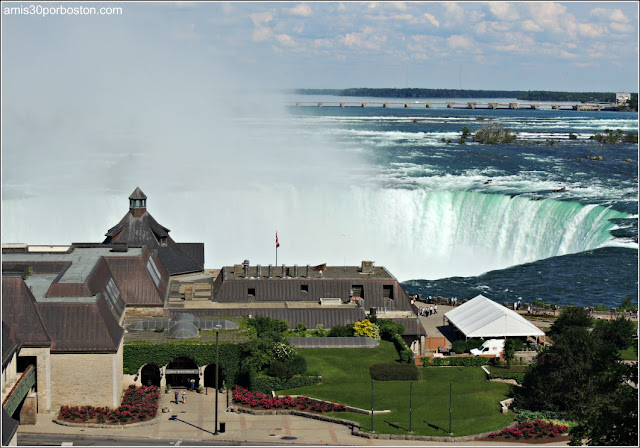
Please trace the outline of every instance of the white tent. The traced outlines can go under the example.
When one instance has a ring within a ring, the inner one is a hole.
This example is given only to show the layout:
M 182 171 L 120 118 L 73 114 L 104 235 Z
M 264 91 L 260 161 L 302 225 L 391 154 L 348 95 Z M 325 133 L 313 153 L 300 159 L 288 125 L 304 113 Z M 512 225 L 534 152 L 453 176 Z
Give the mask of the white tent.
M 468 338 L 498 338 L 524 336 L 540 337 L 546 334 L 532 323 L 528 321 L 517 313 L 479 294 L 471 300 L 445 313 L 444 317 Z

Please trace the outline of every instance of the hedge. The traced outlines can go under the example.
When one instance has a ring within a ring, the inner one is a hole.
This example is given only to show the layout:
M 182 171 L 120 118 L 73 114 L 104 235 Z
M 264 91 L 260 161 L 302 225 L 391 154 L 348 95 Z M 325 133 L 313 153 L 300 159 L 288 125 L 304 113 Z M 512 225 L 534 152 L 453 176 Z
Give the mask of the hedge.
M 438 366 L 455 366 L 478 367 L 489 364 L 490 359 L 485 357 L 456 357 L 436 358 L 432 358 L 426 357 L 422 359 L 423 363 L 423 367 Z
M 295 376 L 289 379 L 272 377 L 260 375 L 252 375 L 250 381 L 250 391 L 258 391 L 269 394 L 273 391 L 278 390 L 284 390 L 293 388 L 309 386 L 317 384 L 321 382 L 321 378 L 317 376 Z
M 215 364 L 216 358 L 216 352 L 215 343 L 205 343 L 189 341 L 158 344 L 140 341 L 125 344 L 123 348 L 123 374 L 136 374 L 141 367 L 146 364 L 154 364 L 158 367 L 162 367 L 178 357 L 183 357 L 191 359 L 199 366 Z M 219 348 L 219 360 L 222 377 L 228 385 L 238 383 L 240 360 L 240 347 L 235 344 L 220 343 Z
M 522 384 L 525 374 L 526 373 L 493 373 L 489 375 L 490 380 L 491 379 L 514 379 L 520 384 Z
M 416 366 L 413 364 L 383 363 L 381 364 L 374 364 L 370 366 L 369 371 L 372 379 L 378 381 L 405 381 L 420 380 L 420 374 Z
M 413 360 L 413 351 L 409 347 L 401 336 L 396 333 L 393 337 L 393 341 L 402 362 L 411 363 Z
M 540 411 L 532 411 L 516 407 L 512 407 L 512 409 L 516 415 L 516 420 L 519 422 L 530 421 L 534 421 L 537 419 L 545 421 L 556 420 L 564 420 L 568 419 L 568 415 L 564 412 L 558 411 L 548 411 L 544 410 Z

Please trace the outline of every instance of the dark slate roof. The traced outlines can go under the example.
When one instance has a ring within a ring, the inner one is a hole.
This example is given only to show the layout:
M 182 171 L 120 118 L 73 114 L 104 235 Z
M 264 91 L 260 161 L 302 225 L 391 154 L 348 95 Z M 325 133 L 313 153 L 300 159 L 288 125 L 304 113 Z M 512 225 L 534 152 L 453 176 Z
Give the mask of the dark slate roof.
M 391 320 L 400 324 L 404 326 L 405 330 L 403 335 L 412 336 L 416 336 L 421 335 L 426 336 L 426 331 L 421 323 L 418 319 L 414 318 L 392 318 Z M 377 316 L 379 318 L 385 318 L 383 313 Z
M 110 310 L 105 298 L 101 296 L 96 303 L 58 302 L 39 302 L 37 306 L 49 333 L 54 341 L 51 347 L 51 352 L 116 352 L 124 334 L 124 330 L 119 326 L 118 322 Z
M 15 325 L 10 326 L 6 324 L 4 320 L 2 322 L 2 365 L 3 369 L 12 358 L 14 354 L 20 350 L 21 345 L 21 341 L 17 338 L 16 333 L 16 329 Z
M 45 347 L 50 346 L 52 341 L 41 317 L 36 307 L 36 300 L 22 278 L 10 278 L 2 277 L 2 319 L 9 325 L 15 325 L 17 337 L 20 339 L 25 347 Z
M 141 217 L 135 217 L 128 211 L 119 223 L 108 231 L 104 243 L 127 242 L 129 246 L 144 246 L 153 251 L 157 250 L 170 274 L 174 275 L 202 271 L 204 267 L 204 243 L 190 243 L 193 247 L 189 247 L 189 251 L 185 252 L 168 234 L 170 230 L 159 224 L 147 211 Z M 202 250 L 202 260 L 194 260 L 189 254 L 198 254 Z M 166 246 L 161 245 L 158 240 L 162 237 L 166 238 Z M 200 244 L 202 249 L 194 247 Z
M 14 436 L 18 430 L 19 422 L 8 415 L 4 408 L 2 408 L 2 446 L 8 446 Z
M 147 199 L 147 196 L 143 193 L 139 187 L 136 187 L 136 188 L 133 193 L 129 196 L 129 199 L 134 199 L 132 200 L 141 199 Z
M 125 303 L 130 306 L 137 306 L 154 305 L 163 306 L 168 282 L 168 274 L 162 278 L 157 288 L 146 266 L 146 259 L 141 258 L 105 257 L 106 262 L 111 272 Z
M 295 328 L 298 323 L 303 323 L 306 327 L 311 329 L 316 328 L 320 323 L 326 330 L 337 325 L 344 325 L 364 319 L 366 317 L 363 309 L 359 308 L 342 308 L 315 309 L 301 308 L 297 309 L 293 308 L 229 308 L 227 309 L 189 309 L 189 313 L 193 314 L 199 318 L 229 316 L 253 316 L 260 315 L 287 321 L 291 329 Z M 185 311 L 180 310 L 169 310 L 170 315 L 180 314 Z
M 200 265 L 204 267 L 204 243 L 176 243 L 180 249 L 192 259 Z
M 319 302 L 321 298 L 339 298 L 344 302 L 349 301 L 350 289 L 356 286 L 361 286 L 365 310 L 371 307 L 384 308 L 394 311 L 410 311 L 410 299 L 398 281 L 392 278 L 356 278 L 358 279 L 304 277 L 292 278 L 266 278 L 264 274 L 261 278 L 228 278 L 224 280 L 222 271 L 214 283 L 214 300 L 218 302 L 263 302 L 284 301 Z M 384 287 L 391 288 L 394 300 L 384 298 Z M 248 296 L 248 289 L 255 290 L 255 295 Z M 305 293 L 303 286 L 307 289 Z M 263 268 L 262 273 L 266 274 Z

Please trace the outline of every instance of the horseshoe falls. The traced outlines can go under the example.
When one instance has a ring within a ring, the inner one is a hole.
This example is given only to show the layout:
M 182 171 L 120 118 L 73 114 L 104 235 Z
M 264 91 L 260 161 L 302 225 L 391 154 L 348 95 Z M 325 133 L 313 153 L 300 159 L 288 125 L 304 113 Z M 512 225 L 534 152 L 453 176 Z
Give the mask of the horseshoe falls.
M 149 212 L 168 228 L 176 241 L 204 241 L 206 268 L 239 263 L 246 259 L 263 266 L 275 262 L 275 231 L 279 236 L 278 263 L 354 265 L 369 259 L 397 276 L 409 293 L 469 299 L 480 293 L 497 301 L 536 300 L 564 304 L 617 306 L 623 297 L 638 299 L 638 144 L 604 145 L 589 138 L 607 129 L 638 132 L 638 113 L 547 110 L 386 108 L 376 107 L 285 107 L 280 97 L 259 103 L 238 101 L 228 110 L 222 101 L 211 112 L 203 109 L 196 120 L 188 123 L 169 109 L 161 118 L 168 124 L 159 129 L 150 119 L 140 123 L 140 129 L 154 129 L 153 133 L 132 136 L 129 125 L 115 117 L 108 127 L 78 117 L 85 134 L 60 134 L 46 141 L 48 150 L 37 159 L 22 156 L 44 142 L 10 131 L 21 126 L 7 121 L 3 154 L 2 241 L 35 244 L 68 244 L 75 241 L 99 241 L 127 210 L 129 193 L 138 186 L 147 194 Z M 489 122 L 500 123 L 519 136 L 515 144 L 486 145 L 460 140 L 463 126 L 473 133 Z M 94 151 L 87 148 L 87 134 L 101 138 Z M 340 101 L 335 97 L 312 98 L 318 101 Z M 516 99 L 495 99 L 502 104 Z

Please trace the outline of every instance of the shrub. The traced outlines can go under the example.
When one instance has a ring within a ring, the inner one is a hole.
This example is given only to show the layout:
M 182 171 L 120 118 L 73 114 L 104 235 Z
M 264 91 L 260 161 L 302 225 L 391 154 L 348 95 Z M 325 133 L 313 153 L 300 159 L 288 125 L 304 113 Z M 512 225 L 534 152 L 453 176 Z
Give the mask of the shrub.
M 393 340 L 394 344 L 402 362 L 408 363 L 412 362 L 414 354 L 412 350 L 408 346 L 404 340 L 401 335 L 397 334 L 393 336 Z
M 300 332 L 305 332 L 307 329 L 306 325 L 303 323 L 298 323 L 296 326 L 296 330 Z
M 513 407 L 512 409 L 516 415 L 516 419 L 518 422 L 533 421 L 538 419 L 546 421 L 555 420 L 564 420 L 568 417 L 566 413 L 557 411 L 541 410 L 543 411 L 532 411 L 525 409 L 521 409 L 517 407 Z
M 292 377 L 306 372 L 307 368 L 307 363 L 304 357 L 300 355 L 295 355 L 287 359 L 277 359 L 272 361 L 268 369 L 268 375 L 275 377 L 291 378 Z
M 515 141 L 517 137 L 501 123 L 491 122 L 478 130 L 473 136 L 473 141 L 485 144 L 498 144 L 511 143 Z
M 375 364 L 369 367 L 370 376 L 373 380 L 380 381 L 403 381 L 420 380 L 420 374 L 416 366 L 412 364 L 384 363 L 382 364 Z
M 479 367 L 488 364 L 490 359 L 483 357 L 458 357 L 436 358 L 427 358 L 423 358 L 423 367 L 438 366 L 454 366 L 475 367 Z
M 380 338 L 380 334 L 378 326 L 367 319 L 363 319 L 363 320 L 355 322 L 353 325 L 354 332 L 354 336 L 363 337 L 370 337 L 379 340 Z
M 461 340 L 457 340 L 452 343 L 452 346 L 451 351 L 458 354 L 462 354 L 467 352 L 467 345 L 466 341 Z
M 350 337 L 354 336 L 353 324 L 343 325 L 337 325 L 332 327 L 328 334 L 329 337 Z
M 377 319 L 377 324 L 380 331 L 380 335 L 381 339 L 388 341 L 392 341 L 395 335 L 403 335 L 405 330 L 404 326 L 390 319 Z
M 250 389 L 254 391 L 259 391 L 265 393 L 270 393 L 275 390 L 284 390 L 293 388 L 311 386 L 321 382 L 321 378 L 317 376 L 296 376 L 289 378 L 278 378 L 260 375 L 256 375 L 251 378 Z
M 271 333 L 280 334 L 288 330 L 289 325 L 286 321 L 279 319 L 274 319 L 266 316 L 258 315 L 254 318 L 247 319 L 248 324 L 256 329 L 257 335 L 259 337 L 266 335 L 267 333 Z

